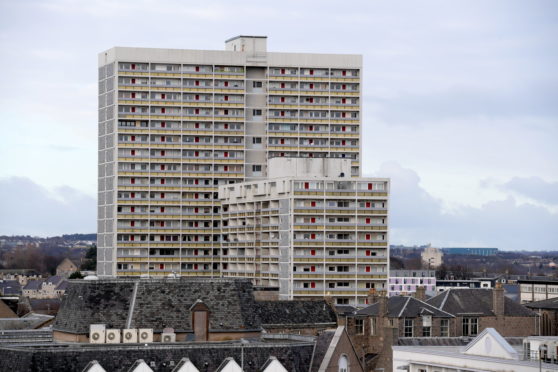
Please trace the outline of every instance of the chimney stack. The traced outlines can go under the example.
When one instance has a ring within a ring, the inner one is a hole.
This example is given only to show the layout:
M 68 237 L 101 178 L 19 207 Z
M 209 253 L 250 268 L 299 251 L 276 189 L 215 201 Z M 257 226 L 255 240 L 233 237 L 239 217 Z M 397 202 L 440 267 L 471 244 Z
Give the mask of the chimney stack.
M 414 298 L 418 299 L 416 300 L 425 301 L 426 299 L 426 290 L 425 286 L 417 286 L 414 294 Z
M 387 316 L 388 312 L 388 304 L 387 291 L 383 290 L 379 290 L 381 291 L 378 291 L 379 313 L 379 317 L 383 317 Z
M 377 302 L 378 302 L 378 295 L 376 289 L 372 288 L 371 288 L 368 293 L 367 299 L 368 301 L 368 305 L 371 305 Z
M 501 283 L 497 282 L 495 286 L 492 291 L 493 301 L 493 311 L 496 316 L 503 316 L 504 314 L 504 289 Z

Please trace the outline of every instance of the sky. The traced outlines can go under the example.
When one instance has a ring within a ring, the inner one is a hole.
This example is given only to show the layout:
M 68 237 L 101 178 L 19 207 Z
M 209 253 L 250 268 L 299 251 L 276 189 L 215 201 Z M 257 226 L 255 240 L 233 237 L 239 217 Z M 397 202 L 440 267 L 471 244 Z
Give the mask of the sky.
M 292 1 L 270 2 L 262 1 L 108 0 L 86 1 L 58 0 L 0 1 L 0 68 L 4 71 L 0 93 L 0 234 L 25 234 L 47 236 L 68 233 L 96 231 L 97 126 L 97 53 L 116 46 L 223 50 L 225 39 L 241 34 L 268 36 L 268 51 L 287 52 L 363 54 L 363 176 L 391 177 L 390 244 L 449 246 L 488 246 L 508 250 L 558 250 L 558 1 L 469 0 L 461 1 Z

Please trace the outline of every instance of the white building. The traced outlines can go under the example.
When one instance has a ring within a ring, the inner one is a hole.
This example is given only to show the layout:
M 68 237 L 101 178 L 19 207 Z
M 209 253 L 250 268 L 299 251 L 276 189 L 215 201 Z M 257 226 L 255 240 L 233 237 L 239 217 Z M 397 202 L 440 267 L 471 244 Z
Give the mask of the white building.
M 487 328 L 466 346 L 393 346 L 393 371 L 426 372 L 496 372 L 507 371 L 530 372 L 541 372 L 558 371 L 556 356 L 552 357 L 549 351 L 538 347 L 546 342 L 538 340 L 542 337 L 530 337 L 525 339 L 522 345 L 510 345 L 494 328 Z M 547 344 L 553 342 L 552 338 L 548 338 Z M 538 360 L 541 355 L 543 360 Z
M 344 158 L 351 164 L 346 176 L 360 176 L 361 118 L 361 78 L 362 56 L 346 55 L 267 52 L 267 38 L 259 36 L 240 36 L 226 41 L 225 51 L 133 48 L 116 47 L 99 54 L 99 157 L 98 180 L 98 273 L 100 277 L 180 274 L 198 276 L 220 276 L 223 252 L 221 246 L 221 205 L 217 197 L 217 187 L 247 180 L 264 179 L 267 175 L 267 159 L 275 157 Z
M 223 232 L 226 239 L 222 244 L 222 272 L 224 276 L 252 277 L 255 284 L 267 286 L 279 287 L 280 299 L 292 299 L 296 297 L 334 297 L 338 304 L 364 304 L 370 288 L 385 289 L 388 275 L 388 205 L 389 179 L 347 177 L 352 163 L 347 159 L 330 159 L 272 158 L 269 163 L 269 179 L 239 183 L 220 187 L 219 193 L 223 208 L 222 216 Z
M 430 269 L 434 269 L 440 267 L 443 263 L 443 253 L 441 249 L 429 246 L 421 253 L 421 260 L 424 268 Z

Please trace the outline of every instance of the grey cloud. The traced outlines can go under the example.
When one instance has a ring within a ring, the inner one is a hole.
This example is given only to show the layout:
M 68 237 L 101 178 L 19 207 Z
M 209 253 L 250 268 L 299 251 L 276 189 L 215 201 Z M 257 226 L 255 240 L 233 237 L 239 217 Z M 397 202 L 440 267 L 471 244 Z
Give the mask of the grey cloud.
M 558 182 L 548 182 L 538 177 L 514 177 L 514 178 L 502 185 L 501 187 L 505 189 L 519 194 L 540 202 L 554 205 L 558 205 Z
M 390 220 L 391 228 L 391 243 L 417 244 L 430 242 L 439 246 L 463 245 L 478 246 L 494 246 L 504 250 L 558 250 L 558 214 L 553 214 L 545 208 L 527 204 L 518 205 L 512 197 L 504 200 L 488 202 L 479 208 L 471 207 L 463 207 L 454 213 L 444 213 L 441 202 L 433 197 L 419 185 L 420 179 L 415 171 L 403 168 L 395 163 L 387 163 L 382 166 L 377 175 L 391 178 Z
M 556 87 L 558 83 L 541 82 L 506 91 L 505 88 L 493 89 L 488 89 L 480 87 L 472 87 L 456 86 L 450 89 L 437 92 L 413 93 L 405 93 L 389 98 L 366 97 L 368 102 L 378 106 L 377 116 L 389 123 L 403 124 L 445 119 L 487 117 L 520 117 L 531 116 L 554 117 L 558 115 L 558 91 Z
M 89 196 L 71 187 L 65 186 L 56 189 L 54 195 L 43 187 L 24 177 L 0 178 L 0 234 L 24 234 L 44 236 L 51 236 L 55 234 L 70 233 L 89 233 L 96 231 L 96 200 Z

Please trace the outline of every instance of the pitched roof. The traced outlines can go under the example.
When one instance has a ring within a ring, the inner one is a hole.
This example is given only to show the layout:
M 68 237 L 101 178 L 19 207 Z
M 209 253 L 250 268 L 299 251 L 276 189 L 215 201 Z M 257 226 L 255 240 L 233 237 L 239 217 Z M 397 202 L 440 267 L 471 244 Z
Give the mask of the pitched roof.
M 17 295 L 21 294 L 22 289 L 20 283 L 16 280 L 0 280 L 0 294 L 5 295 L 3 296 L 13 295 Z
M 491 356 L 491 354 L 495 351 L 491 350 L 487 350 L 485 342 L 488 339 L 495 342 L 497 347 L 501 349 L 506 354 L 506 359 L 516 359 L 517 355 L 517 351 L 493 328 L 484 328 L 484 330 L 467 345 L 464 351 L 464 354 L 487 356 Z M 490 349 L 495 349 L 495 346 L 492 345 Z
M 329 306 L 325 300 L 294 300 L 290 301 L 257 301 L 256 312 L 260 318 L 262 325 L 269 327 L 284 325 L 289 326 L 313 324 L 327 324 L 335 326 L 337 321 L 334 310 Z
M 39 279 L 35 280 L 31 280 L 24 286 L 23 290 L 37 290 L 41 288 L 43 281 Z
M 558 309 L 558 298 L 550 298 L 552 299 L 548 299 L 534 302 L 528 303 L 523 306 L 525 306 L 532 309 Z
M 17 318 L 17 316 L 14 312 L 4 301 L 0 300 L 0 318 Z
M 437 318 L 450 318 L 454 316 L 427 303 L 410 296 L 394 296 L 388 298 L 388 317 L 393 318 L 401 318 L 405 317 L 410 318 L 418 317 L 424 315 L 430 315 Z M 378 316 L 380 303 L 378 302 L 356 312 L 355 315 L 363 315 Z
M 326 330 L 319 335 L 316 341 L 314 352 L 314 357 L 312 361 L 311 370 L 313 372 L 318 371 L 325 356 L 329 348 L 335 334 L 336 330 Z
M 249 280 L 231 279 L 215 279 L 182 278 L 178 279 L 134 279 L 122 280 L 70 281 L 54 326 L 55 330 L 81 334 L 89 333 L 89 324 L 105 324 L 111 328 L 153 328 L 156 332 L 171 326 L 178 332 L 192 332 L 190 307 L 200 299 L 210 310 L 210 331 L 246 331 L 261 330 L 261 322 L 256 310 L 257 306 L 254 300 L 252 286 Z
M 29 302 L 31 309 L 32 312 L 44 311 L 55 312 L 59 309 L 61 301 L 58 299 L 46 298 L 48 299 L 39 299 L 29 298 Z
M 66 280 L 61 281 L 58 285 L 57 285 L 55 289 L 58 290 L 66 290 L 68 285 L 68 281 Z
M 55 276 L 57 275 L 53 276 L 52 276 L 47 279 L 46 280 L 45 282 L 49 284 L 53 284 L 56 285 L 60 283 L 60 282 L 64 280 L 65 279 L 61 276 Z
M 470 288 L 468 289 L 449 289 L 428 300 L 427 303 L 456 316 L 467 314 L 473 314 L 481 316 L 495 316 L 493 310 L 493 294 L 491 289 Z M 534 312 L 504 296 L 504 316 L 510 316 L 525 317 L 538 316 Z

